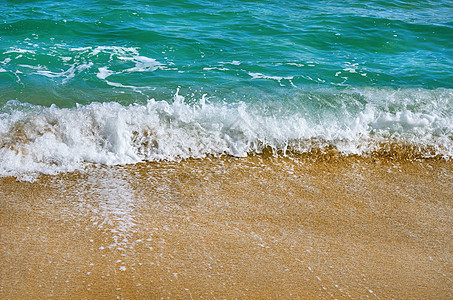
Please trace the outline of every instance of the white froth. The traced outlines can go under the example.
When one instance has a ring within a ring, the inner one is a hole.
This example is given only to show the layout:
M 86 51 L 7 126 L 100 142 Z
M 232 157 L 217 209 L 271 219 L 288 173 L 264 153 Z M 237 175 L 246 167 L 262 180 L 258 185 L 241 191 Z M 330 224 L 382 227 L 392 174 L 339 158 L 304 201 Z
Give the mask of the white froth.
M 287 80 L 290 84 L 294 86 L 293 82 L 292 81 L 294 77 L 295 76 L 285 76 L 287 77 L 281 76 L 271 76 L 260 73 L 249 72 L 248 74 L 253 78 L 251 79 L 268 79 L 277 81 L 281 86 L 284 86 L 282 82 L 283 80 Z
M 172 102 L 149 100 L 146 105 L 123 106 L 117 103 L 93 103 L 86 106 L 80 105 L 72 109 L 60 109 L 54 106 L 48 108 L 23 104 L 14 100 L 7 104 L 0 115 L 0 176 L 17 176 L 27 179 L 34 174 L 44 173 L 51 174 L 83 168 L 88 163 L 111 165 L 136 163 L 143 161 L 184 159 L 226 154 L 241 157 L 253 152 L 261 152 L 265 147 L 284 152 L 290 147 L 298 151 L 310 151 L 311 147 L 334 146 L 340 151 L 347 154 L 354 153 L 359 154 L 377 149 L 380 142 L 400 142 L 422 147 L 427 145 L 437 150 L 437 155 L 453 158 L 453 118 L 448 107 L 438 111 L 430 106 L 443 105 L 429 100 L 430 96 L 451 104 L 451 91 L 417 91 L 415 101 L 420 107 L 428 106 L 417 113 L 406 108 L 415 100 L 403 100 L 407 92 L 384 92 L 378 89 L 373 95 L 371 91 L 361 91 L 367 98 L 368 105 L 353 114 L 347 108 L 339 113 L 317 117 L 289 108 L 283 111 L 275 111 L 241 102 L 229 104 L 208 102 L 205 94 L 198 104 L 189 105 L 177 91 Z M 109 70 L 100 68 L 100 79 L 108 78 Z M 379 96 L 381 100 L 387 98 L 387 102 L 372 100 Z M 399 103 L 401 109 L 395 111 L 395 103 Z
M 98 68 L 98 72 L 99 71 L 96 75 L 99 79 L 103 80 L 112 75 L 116 73 L 107 69 L 109 68 L 107 67 L 100 67 L 102 68 Z
M 0 63 L 5 64 L 9 64 L 7 63 L 11 62 L 11 58 L 5 58 L 4 60 L 0 62 Z
M 140 53 L 139 48 L 133 47 L 105 46 L 72 48 L 68 49 L 61 45 L 58 45 L 46 55 L 51 56 L 55 56 L 54 52 L 59 53 L 55 49 L 63 51 L 66 55 L 59 57 L 63 64 L 59 67 L 53 68 L 48 67 L 37 64 L 36 59 L 30 56 L 26 57 L 27 63 L 18 64 L 15 74 L 19 82 L 22 77 L 17 74 L 34 75 L 38 75 L 50 78 L 60 84 L 65 84 L 80 74 L 86 76 L 95 75 L 98 79 L 103 81 L 108 85 L 121 88 L 128 88 L 140 92 L 141 89 L 145 90 L 152 88 L 148 86 L 140 87 L 129 84 L 122 83 L 120 78 L 114 81 L 107 80 L 108 77 L 114 75 L 126 75 L 130 73 L 135 73 L 152 72 L 161 69 L 170 70 L 167 66 L 153 58 L 148 57 Z M 36 54 L 34 51 L 15 48 L 11 48 L 2 54 L 20 54 L 13 58 L 7 56 L 0 64 L 5 65 L 9 63 L 12 59 L 18 59 L 24 54 Z M 0 72 L 8 72 L 5 67 L 1 67 Z M 90 69 L 95 70 L 92 74 Z
M 13 47 L 9 47 L 11 48 L 3 53 L 5 54 L 12 53 L 29 53 L 33 54 L 37 53 L 33 50 L 22 49 Z
M 128 72 L 145 72 L 154 71 L 158 69 L 160 67 L 164 65 L 155 59 L 146 57 L 145 56 L 135 55 L 137 56 L 129 57 L 119 57 L 120 59 L 128 61 L 131 61 L 135 63 L 135 67 L 129 68 L 123 71 Z
M 83 71 L 92 67 L 93 63 L 89 62 L 91 63 L 85 63 L 78 65 L 74 64 L 69 67 L 66 71 L 58 72 L 54 72 L 46 70 L 41 70 L 40 68 L 36 68 L 39 70 L 35 74 L 41 75 L 52 78 L 63 78 L 62 83 L 65 83 L 76 76 L 76 74 L 77 74 Z

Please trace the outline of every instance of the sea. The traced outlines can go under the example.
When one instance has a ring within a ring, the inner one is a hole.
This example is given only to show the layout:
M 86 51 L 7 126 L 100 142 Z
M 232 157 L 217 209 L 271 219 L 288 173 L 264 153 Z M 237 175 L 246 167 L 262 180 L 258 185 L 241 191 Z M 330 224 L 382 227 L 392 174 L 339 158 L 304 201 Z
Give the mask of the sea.
M 453 2 L 445 0 L 419 1 L 365 1 L 351 0 L 325 1 L 251 0 L 189 1 L 100 0 L 84 1 L 2 0 L 0 4 L 0 176 L 32 181 L 44 174 L 49 175 L 89 169 L 94 166 L 120 166 L 167 161 L 176 163 L 190 159 L 208 160 L 219 157 L 243 158 L 257 156 L 279 158 L 322 155 L 393 157 L 397 159 L 453 159 Z

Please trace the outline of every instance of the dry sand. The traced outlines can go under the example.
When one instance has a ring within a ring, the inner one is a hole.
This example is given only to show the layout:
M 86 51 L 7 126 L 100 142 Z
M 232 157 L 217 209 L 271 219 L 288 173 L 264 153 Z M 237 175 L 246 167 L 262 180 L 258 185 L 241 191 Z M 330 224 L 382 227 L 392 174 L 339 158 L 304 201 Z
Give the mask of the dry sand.
M 324 159 L 251 157 L 242 159 L 225 158 L 141 164 L 124 167 L 92 167 L 84 171 L 50 176 L 42 176 L 34 183 L 18 182 L 13 178 L 0 178 L 1 274 L 0 299 L 28 299 L 51 298 L 82 299 L 227 298 L 306 298 L 453 299 L 453 258 L 452 254 L 453 206 L 453 169 L 451 161 L 434 160 L 412 161 L 377 160 L 370 158 L 345 157 Z

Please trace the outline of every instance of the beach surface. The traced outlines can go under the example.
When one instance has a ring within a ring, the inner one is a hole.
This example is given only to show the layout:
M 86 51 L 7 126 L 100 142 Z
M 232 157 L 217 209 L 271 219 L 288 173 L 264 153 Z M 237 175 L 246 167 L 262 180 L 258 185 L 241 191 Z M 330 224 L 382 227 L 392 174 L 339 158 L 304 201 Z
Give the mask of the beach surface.
M 1 230 L 0 299 L 72 298 L 77 299 L 127 299 L 272 298 L 276 299 L 307 298 L 451 299 L 453 295 L 453 257 L 452 253 L 453 207 L 453 167 L 451 161 L 431 159 L 418 160 L 326 155 L 315 158 L 308 156 L 278 158 L 263 155 L 244 158 L 228 157 L 157 162 L 113 167 L 93 166 L 77 172 L 41 176 L 34 182 L 21 182 L 12 177 L 0 178 L 0 226 Z

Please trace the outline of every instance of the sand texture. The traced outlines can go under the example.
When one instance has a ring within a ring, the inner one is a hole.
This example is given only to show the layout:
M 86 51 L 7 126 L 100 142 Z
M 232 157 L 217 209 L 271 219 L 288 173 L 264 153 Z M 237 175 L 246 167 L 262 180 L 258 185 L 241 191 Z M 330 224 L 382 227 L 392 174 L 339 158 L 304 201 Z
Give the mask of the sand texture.
M 453 169 L 451 161 L 435 160 L 412 161 L 376 160 L 371 158 L 333 157 L 328 159 L 251 157 L 242 159 L 222 158 L 141 164 L 123 167 L 90 167 L 83 171 L 52 176 L 42 176 L 35 182 L 19 182 L 12 178 L 0 178 L 0 226 L 1 230 L 0 299 L 40 299 L 44 298 L 89 299 L 183 299 L 216 298 L 271 299 L 308 298 L 449 299 L 453 299 Z

